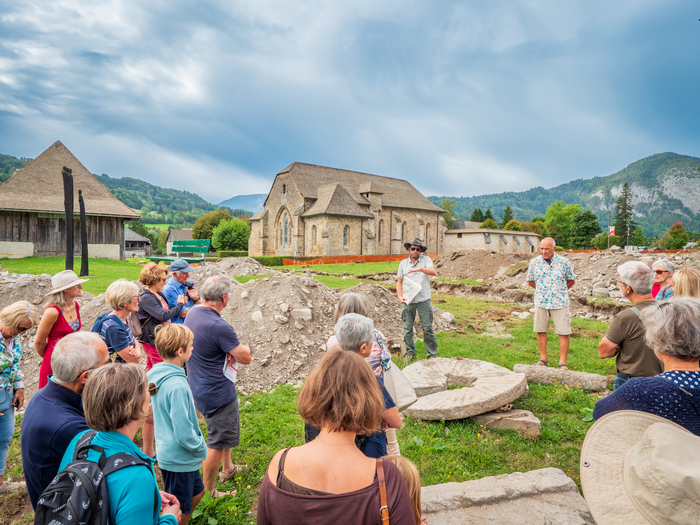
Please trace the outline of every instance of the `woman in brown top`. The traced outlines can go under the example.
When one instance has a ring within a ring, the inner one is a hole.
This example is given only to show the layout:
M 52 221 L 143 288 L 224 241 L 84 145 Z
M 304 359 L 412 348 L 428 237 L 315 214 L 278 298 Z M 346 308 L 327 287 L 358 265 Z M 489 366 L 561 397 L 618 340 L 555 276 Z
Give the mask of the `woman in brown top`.
M 376 430 L 381 421 L 384 403 L 378 384 L 371 370 L 360 356 L 353 352 L 329 352 L 324 356 L 319 365 L 307 378 L 298 401 L 299 413 L 306 422 L 321 429 L 318 438 L 304 445 L 280 451 L 273 458 L 266 472 L 259 495 L 257 517 L 258 525 L 334 523 L 372 525 L 382 525 L 380 487 L 381 469 L 386 483 L 386 494 L 390 525 L 416 525 L 411 502 L 406 485 L 397 467 L 388 461 L 381 468 L 379 461 L 365 456 L 355 445 L 355 434 L 368 434 Z

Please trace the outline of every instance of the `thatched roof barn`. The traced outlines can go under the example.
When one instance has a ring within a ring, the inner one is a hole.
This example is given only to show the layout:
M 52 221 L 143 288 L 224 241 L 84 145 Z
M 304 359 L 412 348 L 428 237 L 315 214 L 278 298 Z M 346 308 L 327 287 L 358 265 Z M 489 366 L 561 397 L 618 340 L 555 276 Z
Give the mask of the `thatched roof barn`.
M 74 255 L 79 256 L 81 252 L 79 218 L 78 191 L 82 190 L 86 211 L 89 256 L 116 259 L 124 257 L 124 222 L 130 220 L 137 219 L 139 215 L 117 199 L 100 183 L 60 141 L 56 142 L 25 167 L 15 172 L 12 177 L 0 186 L 0 256 L 14 257 L 39 256 L 59 256 L 65 254 L 65 224 L 62 170 L 63 166 L 71 168 L 74 182 L 74 210 L 75 214 Z
M 252 228 L 249 244 L 249 255 L 326 256 L 404 254 L 403 244 L 416 237 L 426 241 L 432 254 L 442 251 L 442 240 L 446 226 L 442 217 L 443 210 L 432 203 L 406 180 L 309 164 L 295 162 L 277 174 L 262 210 L 249 220 Z

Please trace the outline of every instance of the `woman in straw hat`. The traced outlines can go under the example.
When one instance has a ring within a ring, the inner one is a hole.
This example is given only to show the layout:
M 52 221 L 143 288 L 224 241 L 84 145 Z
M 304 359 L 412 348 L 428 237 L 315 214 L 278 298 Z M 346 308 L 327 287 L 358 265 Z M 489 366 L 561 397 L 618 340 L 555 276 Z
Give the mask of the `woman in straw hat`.
M 51 277 L 53 290 L 48 294 L 49 299 L 37 330 L 35 341 L 35 349 L 39 356 L 43 358 L 40 370 L 39 389 L 47 385 L 48 377 L 52 374 L 51 361 L 51 356 L 54 348 L 59 340 L 71 333 L 79 331 L 81 327 L 81 323 L 79 306 L 75 299 L 82 295 L 82 284 L 89 279 L 80 279 L 72 270 L 65 270 Z
M 18 410 L 22 407 L 24 400 L 24 386 L 20 363 L 22 356 L 21 341 L 19 335 L 32 328 L 38 322 L 38 314 L 36 308 L 27 301 L 18 301 L 0 311 L 0 355 L 0 493 L 16 488 L 16 484 L 3 484 L 6 457 L 14 431 L 15 420 L 13 406 Z
M 637 410 L 657 415 L 679 424 L 694 434 L 700 436 L 700 299 L 686 297 L 677 297 L 672 301 L 662 302 L 644 309 L 642 315 L 646 328 L 646 342 L 664 365 L 664 372 L 656 376 L 632 378 L 607 397 L 597 402 L 592 416 L 597 419 L 611 412 L 622 410 Z

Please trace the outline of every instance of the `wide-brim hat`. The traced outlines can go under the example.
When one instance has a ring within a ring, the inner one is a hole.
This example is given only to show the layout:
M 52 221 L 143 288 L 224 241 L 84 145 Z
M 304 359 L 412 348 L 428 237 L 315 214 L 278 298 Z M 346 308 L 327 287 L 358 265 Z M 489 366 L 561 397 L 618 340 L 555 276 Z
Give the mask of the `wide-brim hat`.
M 600 418 L 588 431 L 581 452 L 580 477 L 584 495 L 591 514 L 598 525 L 696 524 L 700 513 L 700 438 L 679 425 L 661 417 L 644 412 L 626 410 L 613 412 Z
M 74 271 L 70 270 L 65 270 L 58 273 L 52 277 L 51 281 L 53 289 L 48 293 L 50 294 L 59 292 L 88 281 L 90 279 L 80 279 Z
M 419 246 L 421 248 L 421 252 L 424 253 L 428 250 L 428 246 L 424 244 L 423 243 L 419 238 L 414 238 L 411 242 L 405 243 L 404 246 L 406 250 L 410 250 L 411 245 Z

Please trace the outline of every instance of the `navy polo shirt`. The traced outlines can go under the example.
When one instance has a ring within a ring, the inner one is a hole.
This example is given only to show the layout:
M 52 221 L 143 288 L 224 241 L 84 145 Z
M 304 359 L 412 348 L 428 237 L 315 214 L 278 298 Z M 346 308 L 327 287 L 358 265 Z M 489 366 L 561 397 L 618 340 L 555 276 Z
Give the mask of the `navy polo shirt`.
M 35 509 L 39 497 L 57 474 L 62 459 L 71 440 L 78 434 L 88 429 L 83 410 L 81 395 L 55 382 L 50 378 L 46 386 L 38 391 L 31 399 L 25 411 L 21 429 L 21 452 L 23 469 L 31 504 Z

